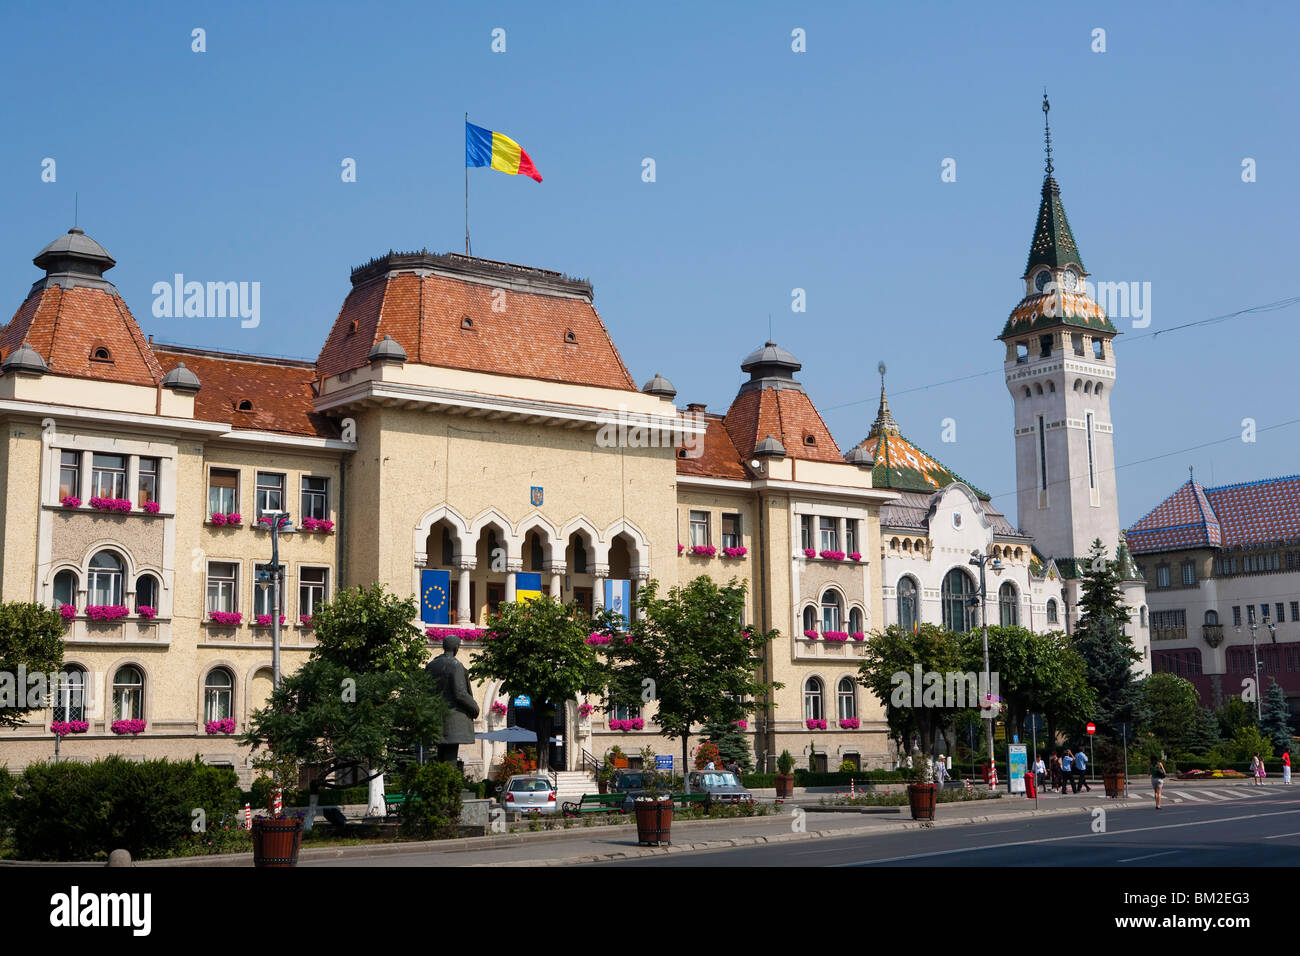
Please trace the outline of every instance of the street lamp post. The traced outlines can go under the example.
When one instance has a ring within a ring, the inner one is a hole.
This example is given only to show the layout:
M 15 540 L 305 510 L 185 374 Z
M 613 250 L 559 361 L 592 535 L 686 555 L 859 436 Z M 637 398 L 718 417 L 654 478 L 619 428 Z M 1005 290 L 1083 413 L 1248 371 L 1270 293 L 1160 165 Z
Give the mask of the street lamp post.
M 288 512 L 280 510 L 267 510 L 262 512 L 260 517 L 269 517 L 272 545 L 272 553 L 271 562 L 267 567 L 271 577 L 272 597 L 272 655 L 273 687 L 278 689 L 281 681 L 280 628 L 280 608 L 282 601 L 282 583 L 283 568 L 279 561 L 278 552 L 278 538 L 281 533 L 292 534 L 294 530 L 292 524 L 288 519 Z
M 1262 723 L 1262 692 L 1260 678 L 1260 661 L 1258 655 L 1256 643 L 1256 633 L 1258 626 L 1257 621 L 1251 620 L 1247 625 L 1251 633 L 1252 645 L 1252 655 L 1255 685 L 1254 689 L 1257 707 L 1257 723 Z M 1271 632 L 1275 631 L 1271 620 L 1268 624 Z M 1239 624 L 1235 629 L 1240 634 L 1241 628 Z M 1275 632 L 1273 638 L 1275 642 Z
M 980 608 L 983 637 L 983 657 L 986 695 L 991 695 L 991 677 L 988 644 L 986 573 L 986 564 L 999 574 L 1003 568 L 1000 559 L 973 549 L 969 564 L 979 567 Z M 990 714 L 986 719 L 986 744 L 989 763 L 993 767 L 994 755 L 993 730 L 994 715 Z M 983 701 L 983 706 L 991 708 L 992 700 Z

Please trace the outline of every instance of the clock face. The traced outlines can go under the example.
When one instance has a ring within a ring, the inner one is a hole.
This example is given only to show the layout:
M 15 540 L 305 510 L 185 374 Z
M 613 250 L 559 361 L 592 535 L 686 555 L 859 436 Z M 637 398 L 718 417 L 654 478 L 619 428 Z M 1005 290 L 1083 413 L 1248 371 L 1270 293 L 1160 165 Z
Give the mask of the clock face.
M 1067 269 L 1064 273 L 1064 285 L 1067 291 L 1075 292 L 1078 286 L 1078 274 L 1072 269 Z
M 1049 270 L 1044 269 L 1038 272 L 1034 279 L 1034 286 L 1038 293 L 1043 293 L 1048 285 L 1052 281 L 1052 276 Z

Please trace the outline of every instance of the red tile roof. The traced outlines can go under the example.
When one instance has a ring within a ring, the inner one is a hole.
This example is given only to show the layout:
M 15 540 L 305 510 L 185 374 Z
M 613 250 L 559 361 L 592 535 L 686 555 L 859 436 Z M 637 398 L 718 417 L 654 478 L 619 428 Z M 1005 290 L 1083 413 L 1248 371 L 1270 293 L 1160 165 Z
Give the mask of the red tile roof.
M 725 416 L 725 426 L 742 459 L 748 459 L 757 444 L 770 434 L 784 445 L 788 458 L 843 463 L 843 455 L 810 398 L 799 388 L 756 388 L 740 391 Z
M 201 420 L 233 424 L 234 428 L 337 439 L 339 432 L 334 421 L 312 411 L 314 372 L 312 363 L 155 345 L 154 351 L 168 372 L 182 362 L 200 379 L 201 388 L 195 397 L 195 417 Z M 252 409 L 240 412 L 239 405 L 246 400 Z
M 395 267 L 373 279 L 362 275 L 348 296 L 319 355 L 316 368 L 322 377 L 365 365 L 371 346 L 388 334 L 406 351 L 409 362 L 574 384 L 629 390 L 637 388 L 593 305 L 585 297 L 497 287 L 490 283 L 441 274 L 421 275 Z M 484 262 L 482 269 L 548 277 L 556 274 Z M 464 257 L 432 257 L 472 273 L 481 261 Z M 462 328 L 464 318 L 472 320 L 472 328 Z
M 1201 547 L 1246 547 L 1274 542 L 1300 540 L 1300 476 L 1289 476 L 1208 489 L 1190 480 L 1128 530 L 1126 536 L 1133 553 L 1147 553 Z
M 722 416 L 708 415 L 706 419 L 707 430 L 703 440 L 702 454 L 697 457 L 681 457 L 683 449 L 679 450 L 676 462 L 677 474 L 684 475 L 744 480 L 749 477 L 743 465 L 740 454 L 725 427 Z
M 43 357 L 51 374 L 138 385 L 157 386 L 161 381 L 163 372 L 129 309 L 119 295 L 97 288 L 82 286 L 65 287 L 52 285 L 30 294 L 0 335 L 0 359 L 25 343 Z M 91 360 L 92 352 L 102 347 L 108 350 L 111 361 Z

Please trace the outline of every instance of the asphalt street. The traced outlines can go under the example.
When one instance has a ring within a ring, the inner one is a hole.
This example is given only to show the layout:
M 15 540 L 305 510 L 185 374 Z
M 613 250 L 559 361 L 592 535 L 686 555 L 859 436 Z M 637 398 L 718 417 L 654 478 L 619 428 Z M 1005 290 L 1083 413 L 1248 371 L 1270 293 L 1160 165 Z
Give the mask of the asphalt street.
M 1084 813 L 851 837 L 649 857 L 591 865 L 612 866 L 840 867 L 859 866 L 963 866 L 1184 867 L 1295 866 L 1300 860 L 1300 792 L 1291 789 L 1236 787 L 1230 797 L 1169 801 L 1158 811 L 1148 797 L 1142 805 L 1103 813 Z

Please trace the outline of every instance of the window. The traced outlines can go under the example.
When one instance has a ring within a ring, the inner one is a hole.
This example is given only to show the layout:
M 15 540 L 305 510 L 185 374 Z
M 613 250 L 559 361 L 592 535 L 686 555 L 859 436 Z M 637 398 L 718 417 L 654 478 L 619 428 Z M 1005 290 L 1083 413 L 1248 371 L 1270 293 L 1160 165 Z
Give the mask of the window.
M 1086 413 L 1086 429 L 1088 458 L 1089 480 L 1089 487 L 1095 489 L 1096 483 L 1095 479 L 1096 473 L 1094 457 L 1093 430 L 1094 425 L 1092 412 Z
M 64 605 L 76 606 L 78 581 L 76 573 L 70 570 L 64 570 L 55 574 L 53 592 L 53 607 L 58 608 Z
M 1242 623 L 1241 610 L 1241 606 L 1233 606 L 1232 610 L 1233 622 L 1233 626 L 1240 627 Z
M 1270 619 L 1270 608 L 1269 604 L 1265 603 L 1260 605 L 1261 619 L 1266 622 Z
M 529 570 L 535 572 L 543 570 L 543 566 L 545 559 L 545 551 L 539 534 L 533 533 L 529 539 Z
M 805 550 L 813 548 L 813 516 L 807 515 L 800 515 L 800 526 L 801 548 Z
M 206 677 L 204 689 L 204 720 L 207 722 L 231 718 L 233 711 L 233 679 L 230 673 L 223 668 L 214 668 Z
M 1256 624 L 1256 618 L 1255 607 L 1253 604 L 1246 606 L 1247 614 L 1247 625 Z
M 267 511 L 283 511 L 283 501 L 284 475 L 258 472 L 256 488 L 256 511 L 259 518 Z
M 1048 623 L 1053 624 L 1058 623 L 1058 605 L 1055 599 L 1048 599 L 1046 606 L 1046 618 Z
M 1291 619 L 1293 622 L 1300 621 L 1300 601 L 1290 601 L 1290 609 Z
M 1276 615 L 1276 619 L 1277 623 L 1281 623 L 1285 622 L 1285 613 L 1284 615 L 1285 608 L 1282 602 L 1275 603 Z
M 1140 626 L 1147 628 L 1148 624 L 1147 607 L 1143 605 L 1140 609 Z
M 899 580 L 897 592 L 897 613 L 899 626 L 906 631 L 910 631 L 918 624 L 917 605 L 917 590 L 913 578 L 905 577 Z
M 1021 341 L 1016 343 L 1015 347 L 1016 351 L 1016 360 L 1017 364 L 1022 364 L 1027 362 L 1029 349 L 1028 342 Z
M 1038 437 L 1039 479 L 1041 492 L 1046 492 L 1048 485 L 1047 469 L 1045 445 L 1045 422 L 1043 416 L 1037 416 Z
M 53 689 L 52 708 L 54 722 L 85 720 L 85 671 L 78 667 L 70 667 L 60 672 Z
M 586 548 L 584 543 L 580 538 L 574 541 L 573 549 L 574 561 L 573 573 L 584 574 L 588 572 L 588 557 Z
M 1168 565 L 1161 565 L 1157 567 L 1157 588 L 1169 588 L 1171 583 L 1170 570 Z
M 809 606 L 804 609 L 802 617 L 803 621 L 803 629 L 805 632 L 810 631 L 816 631 L 817 627 L 816 612 L 813 606 Z
M 94 454 L 92 458 L 92 479 L 91 494 L 96 497 L 121 499 L 126 497 L 126 477 L 125 456 Z
M 1188 561 L 1182 564 L 1182 582 L 1184 586 L 1194 586 L 1196 582 L 1195 562 Z
M 840 720 L 856 718 L 855 686 L 853 680 L 845 676 L 838 682 L 837 689 L 838 716 Z
M 209 475 L 208 506 L 209 513 L 229 514 L 238 512 L 238 470 L 212 468 Z
M 328 569 L 323 567 L 304 567 L 299 570 L 299 603 L 298 608 L 299 614 L 308 616 L 313 615 L 318 607 L 326 602 L 328 589 Z
M 1209 610 L 1205 612 L 1204 624 L 1208 626 L 1219 626 L 1219 621 L 1217 611 L 1213 610 Z
M 273 614 L 274 596 L 273 592 L 274 584 L 269 565 L 263 564 L 254 564 L 253 613 L 254 617 Z
M 1151 617 L 1152 640 L 1169 639 L 1180 639 L 1186 637 L 1186 624 L 1185 609 L 1153 611 Z
M 1018 599 L 1015 587 L 1009 582 L 1004 582 L 999 589 L 999 617 L 1001 626 L 1016 626 L 1018 622 Z
M 954 568 L 948 572 L 943 581 L 941 592 L 943 615 L 943 625 L 946 629 L 964 633 L 972 628 L 975 616 L 974 609 L 969 602 L 974 598 L 974 586 L 970 576 L 960 569 Z
M 690 545 L 694 547 L 705 547 L 709 545 L 709 512 L 703 511 L 691 511 L 689 519 Z
M 70 496 L 76 497 L 80 496 L 80 473 L 81 453 L 74 451 L 63 450 L 60 454 L 60 476 L 59 499 Z
M 113 679 L 112 704 L 112 716 L 114 720 L 142 719 L 143 711 L 143 677 L 138 668 L 129 665 L 119 668 Z
M 1071 333 L 1071 343 L 1074 354 L 1080 356 L 1084 355 L 1083 337 L 1081 333 Z
M 615 704 L 613 718 L 616 720 L 633 720 L 640 717 L 640 710 L 639 705 L 631 704 Z
M 207 612 L 234 612 L 238 610 L 237 565 L 230 562 L 209 562 L 208 567 L 207 594 Z
M 158 580 L 152 574 L 143 574 L 136 580 L 135 599 L 135 609 L 137 613 L 142 606 L 151 608 L 157 611 L 158 607 Z
M 721 518 L 722 548 L 741 548 L 742 535 L 741 530 L 741 515 L 736 513 L 722 513 Z
M 837 592 L 828 589 L 823 594 L 821 599 L 822 621 L 822 631 L 841 631 L 841 602 Z
M 88 605 L 122 605 L 122 585 L 123 567 L 121 559 L 111 551 L 100 551 L 92 558 L 88 578 Z
M 157 458 L 141 457 L 138 461 L 137 496 L 137 508 L 158 500 L 158 477 L 159 463 Z
M 845 541 L 846 551 L 850 553 L 858 552 L 858 519 L 848 519 L 845 523 Z
M 1104 358 L 1104 344 L 1102 340 L 1098 339 L 1094 339 L 1092 343 L 1094 358 L 1099 360 Z
M 1052 335 L 1044 335 L 1040 337 L 1040 356 L 1045 358 L 1050 356 L 1052 349 Z
M 857 608 L 852 608 L 849 613 L 849 622 L 848 629 L 851 634 L 863 632 L 863 618 L 861 610 Z
M 329 479 L 325 477 L 303 476 L 301 487 L 301 500 L 300 519 L 309 517 L 320 520 L 328 519 L 329 515 L 328 498 L 328 485 Z
M 821 517 L 819 521 L 820 550 L 838 551 L 838 522 L 835 518 Z
M 810 677 L 805 683 L 804 693 L 805 719 L 811 720 L 824 718 L 823 705 L 823 684 L 819 677 Z

